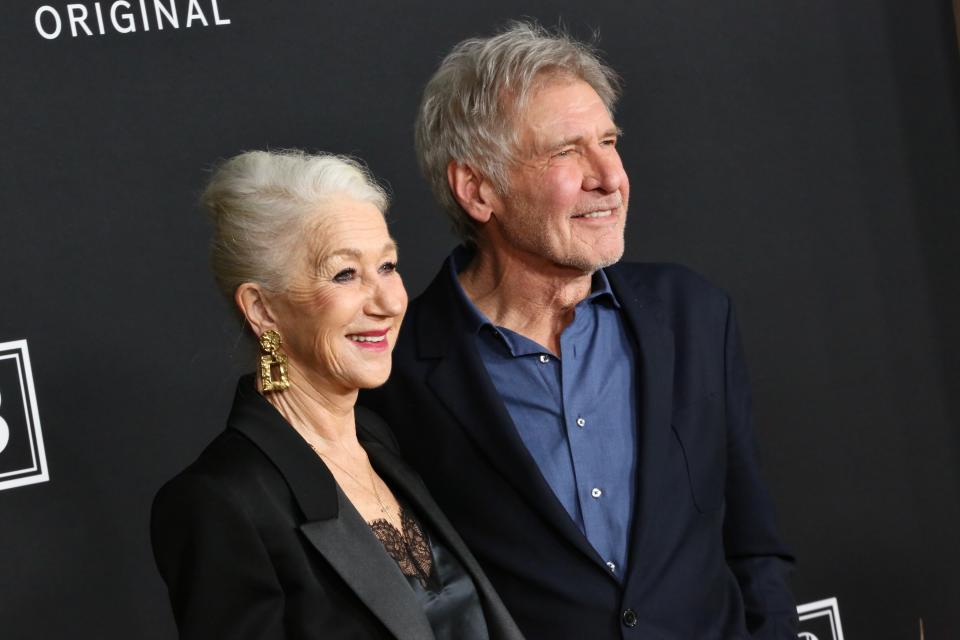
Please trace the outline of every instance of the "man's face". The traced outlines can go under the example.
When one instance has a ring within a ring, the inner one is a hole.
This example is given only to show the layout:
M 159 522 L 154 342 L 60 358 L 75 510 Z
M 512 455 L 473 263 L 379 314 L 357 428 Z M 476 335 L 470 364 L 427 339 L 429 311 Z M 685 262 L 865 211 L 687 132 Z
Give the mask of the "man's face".
M 498 225 L 497 249 L 519 253 L 551 267 L 571 268 L 586 273 L 617 262 L 623 254 L 623 239 L 629 192 L 629 183 L 616 148 L 618 130 L 600 97 L 589 84 L 578 79 L 560 78 L 548 82 L 535 91 L 517 121 L 519 137 L 518 162 L 509 169 L 507 194 L 496 199 L 493 215 Z

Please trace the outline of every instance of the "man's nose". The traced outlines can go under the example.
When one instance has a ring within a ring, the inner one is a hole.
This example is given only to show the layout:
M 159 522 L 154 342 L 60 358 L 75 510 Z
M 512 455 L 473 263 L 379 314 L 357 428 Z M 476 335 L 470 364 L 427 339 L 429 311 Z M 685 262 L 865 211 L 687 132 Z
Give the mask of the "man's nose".
M 584 177 L 584 189 L 589 191 L 598 190 L 608 193 L 619 191 L 626 178 L 621 159 L 615 149 L 602 149 L 591 155 L 589 168 Z

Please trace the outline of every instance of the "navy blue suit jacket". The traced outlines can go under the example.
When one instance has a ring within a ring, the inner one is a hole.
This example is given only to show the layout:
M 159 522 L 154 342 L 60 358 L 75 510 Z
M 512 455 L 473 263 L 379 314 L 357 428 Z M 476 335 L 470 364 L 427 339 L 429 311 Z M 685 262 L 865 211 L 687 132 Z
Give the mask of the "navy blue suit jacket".
M 606 270 L 636 344 L 638 375 L 638 400 L 636 501 L 626 572 L 615 578 L 557 500 L 525 448 L 480 359 L 473 337 L 462 328 L 452 279 L 446 266 L 424 293 L 411 304 L 395 350 L 393 375 L 385 386 L 361 395 L 360 402 L 380 412 L 395 432 L 406 459 L 420 472 L 436 499 L 475 554 L 526 636 L 531 640 L 631 638 L 685 640 L 757 638 L 796 639 L 796 610 L 786 579 L 793 558 L 776 531 L 772 504 L 759 475 L 752 424 L 750 392 L 729 297 L 686 268 L 670 265 L 621 263 Z

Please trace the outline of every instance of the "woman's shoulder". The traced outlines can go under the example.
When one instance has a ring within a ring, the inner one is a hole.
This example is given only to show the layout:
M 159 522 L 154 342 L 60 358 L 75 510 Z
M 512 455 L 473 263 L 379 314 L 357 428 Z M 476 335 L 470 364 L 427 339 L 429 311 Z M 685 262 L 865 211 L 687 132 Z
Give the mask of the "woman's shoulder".
M 165 508 L 180 509 L 212 502 L 229 503 L 239 507 L 270 482 L 271 477 L 278 476 L 277 471 L 256 445 L 238 431 L 228 427 L 215 438 L 199 455 L 197 459 L 163 485 L 158 491 L 154 500 L 154 511 Z
M 173 479 L 180 477 L 202 477 L 214 480 L 233 481 L 239 476 L 245 475 L 251 467 L 256 468 L 268 461 L 258 447 L 240 431 L 229 426 L 208 444 L 192 463 Z

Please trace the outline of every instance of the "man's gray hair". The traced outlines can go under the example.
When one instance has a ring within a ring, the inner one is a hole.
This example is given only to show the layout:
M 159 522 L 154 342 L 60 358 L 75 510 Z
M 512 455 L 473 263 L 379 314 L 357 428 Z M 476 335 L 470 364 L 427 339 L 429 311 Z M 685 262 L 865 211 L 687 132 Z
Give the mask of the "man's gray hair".
M 214 226 L 211 248 L 211 266 L 221 292 L 231 300 L 238 286 L 246 282 L 258 283 L 273 291 L 284 291 L 289 281 L 291 256 L 301 256 L 299 247 L 308 241 L 303 237 L 308 226 L 324 214 L 330 201 L 340 196 L 371 203 L 384 215 L 388 206 L 388 194 L 362 163 L 350 157 L 325 153 L 311 154 L 298 150 L 245 152 L 228 159 L 216 168 L 201 198 L 201 203 L 209 213 Z
M 442 62 L 424 90 L 415 128 L 416 148 L 421 169 L 431 185 L 435 196 L 451 219 L 454 231 L 466 243 L 475 243 L 473 221 L 458 204 L 450 188 L 447 171 L 450 161 L 467 164 L 489 179 L 500 194 L 505 194 L 508 187 L 507 170 L 517 151 L 518 135 L 516 121 L 531 93 L 546 80 L 557 77 L 583 80 L 594 89 L 612 115 L 621 88 L 617 74 L 602 62 L 593 45 L 576 40 L 560 29 L 549 30 L 533 22 L 510 22 L 503 31 L 489 38 L 471 38 L 458 43 Z

